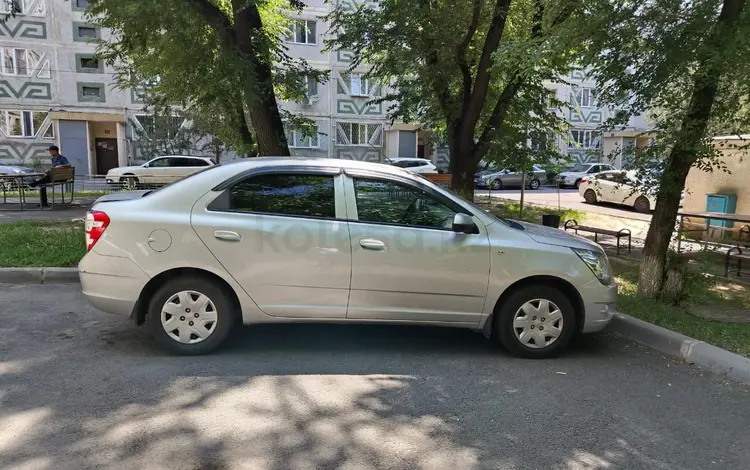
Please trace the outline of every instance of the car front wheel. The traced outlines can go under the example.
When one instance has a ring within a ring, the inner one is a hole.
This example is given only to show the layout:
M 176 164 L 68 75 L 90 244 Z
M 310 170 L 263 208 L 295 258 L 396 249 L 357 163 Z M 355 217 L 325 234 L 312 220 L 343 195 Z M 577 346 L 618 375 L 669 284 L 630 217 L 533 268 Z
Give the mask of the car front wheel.
M 231 298 L 224 288 L 214 281 L 197 276 L 183 276 L 168 281 L 156 291 L 151 300 L 147 314 L 147 320 L 151 333 L 160 344 L 175 353 L 186 355 L 196 355 L 208 353 L 219 347 L 228 336 L 234 324 L 236 313 Z
M 515 292 L 498 307 L 494 324 L 496 336 L 502 345 L 514 356 L 536 359 L 552 357 L 564 350 L 573 336 L 576 326 L 575 312 L 568 298 L 558 289 L 543 285 L 532 285 L 521 288 Z

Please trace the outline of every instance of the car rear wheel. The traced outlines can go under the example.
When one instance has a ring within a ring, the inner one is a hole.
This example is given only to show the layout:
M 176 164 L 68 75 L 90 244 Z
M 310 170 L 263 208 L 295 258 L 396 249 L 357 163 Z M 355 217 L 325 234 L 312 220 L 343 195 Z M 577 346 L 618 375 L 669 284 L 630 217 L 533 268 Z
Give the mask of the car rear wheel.
M 643 196 L 639 196 L 636 200 L 634 204 L 634 207 L 637 212 L 642 213 L 646 213 L 650 212 L 650 204 L 649 200 L 645 197 Z
M 591 204 L 596 204 L 597 202 L 597 197 L 595 191 L 591 189 L 589 189 L 584 192 L 584 199 L 586 203 Z
M 136 189 L 139 184 L 139 179 L 131 174 L 127 174 L 122 176 L 119 181 L 120 181 L 122 187 L 128 189 Z
M 498 307 L 494 324 L 496 336 L 502 345 L 514 356 L 536 359 L 548 358 L 556 355 L 566 348 L 576 329 L 576 316 L 570 301 L 562 292 L 555 288 L 539 284 L 524 287 L 515 292 Z
M 489 185 L 490 189 L 494 190 L 498 190 L 502 189 L 503 185 L 501 181 L 499 180 L 493 180 Z
M 184 355 L 198 355 L 213 351 L 223 343 L 233 327 L 236 313 L 229 293 L 214 281 L 197 276 L 183 276 L 168 281 L 156 291 L 151 300 L 147 314 L 147 321 L 152 334 L 160 344 L 173 352 Z
M 538 190 L 541 185 L 540 180 L 536 178 L 535 178 L 531 180 L 529 184 L 529 188 L 533 190 Z

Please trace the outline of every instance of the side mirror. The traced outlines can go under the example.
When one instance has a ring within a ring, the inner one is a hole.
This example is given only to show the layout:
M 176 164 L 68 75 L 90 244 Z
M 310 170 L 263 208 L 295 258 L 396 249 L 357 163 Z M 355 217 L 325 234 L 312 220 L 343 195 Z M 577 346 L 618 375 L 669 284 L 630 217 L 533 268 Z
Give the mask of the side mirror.
M 149 167 L 149 163 L 144 163 L 142 166 L 142 167 L 147 168 Z
M 457 233 L 472 234 L 480 233 L 476 225 L 473 221 L 472 217 L 466 214 L 461 213 L 457 213 L 454 217 L 452 228 L 453 231 Z

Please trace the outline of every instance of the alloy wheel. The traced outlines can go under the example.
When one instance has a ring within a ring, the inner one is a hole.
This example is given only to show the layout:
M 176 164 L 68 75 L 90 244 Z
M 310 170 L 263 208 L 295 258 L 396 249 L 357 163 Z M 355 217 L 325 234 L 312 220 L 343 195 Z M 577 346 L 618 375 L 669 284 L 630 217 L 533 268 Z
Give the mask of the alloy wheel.
M 522 345 L 529 348 L 536 349 L 544 348 L 553 344 L 560 336 L 563 330 L 563 314 L 556 304 L 546 299 L 534 299 L 523 304 L 516 312 L 513 319 L 513 330 L 516 337 Z
M 161 312 L 161 323 L 163 328 L 172 339 L 182 344 L 195 344 L 204 341 L 216 330 L 218 315 L 215 305 L 208 296 L 196 291 L 181 291 L 170 297 L 163 306 Z

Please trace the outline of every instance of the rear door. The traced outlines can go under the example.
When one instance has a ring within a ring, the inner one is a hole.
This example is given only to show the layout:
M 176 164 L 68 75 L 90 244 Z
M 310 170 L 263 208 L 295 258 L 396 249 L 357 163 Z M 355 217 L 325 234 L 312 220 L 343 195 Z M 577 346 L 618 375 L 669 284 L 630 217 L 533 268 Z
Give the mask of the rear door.
M 343 178 L 339 169 L 302 168 L 251 173 L 226 187 L 219 196 L 208 204 L 202 200 L 193 209 L 192 226 L 216 258 L 267 315 L 282 317 L 330 319 L 345 318 L 348 303 L 351 272 L 351 247 L 343 195 Z
M 210 164 L 202 159 L 187 157 L 174 157 L 173 160 L 174 165 L 172 175 L 175 181 L 183 178 L 204 168 Z

